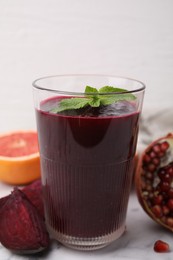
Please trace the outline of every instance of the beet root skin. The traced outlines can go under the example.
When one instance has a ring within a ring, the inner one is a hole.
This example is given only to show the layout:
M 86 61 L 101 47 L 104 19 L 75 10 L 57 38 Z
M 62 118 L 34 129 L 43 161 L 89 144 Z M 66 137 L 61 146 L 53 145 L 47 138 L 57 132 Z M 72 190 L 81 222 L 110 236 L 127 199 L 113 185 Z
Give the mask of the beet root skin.
M 44 209 L 43 200 L 42 187 L 41 180 L 39 179 L 35 181 L 30 184 L 25 186 L 22 190 L 28 198 L 32 203 L 38 210 L 39 212 L 43 217 L 44 219 Z
M 41 180 L 39 179 L 27 185 L 23 188 L 21 190 L 27 197 L 31 203 L 35 206 L 43 218 L 44 218 L 44 211 L 43 198 L 42 189 Z M 0 198 L 0 210 L 2 207 L 6 202 L 10 196 L 11 195 L 7 195 L 7 196 Z

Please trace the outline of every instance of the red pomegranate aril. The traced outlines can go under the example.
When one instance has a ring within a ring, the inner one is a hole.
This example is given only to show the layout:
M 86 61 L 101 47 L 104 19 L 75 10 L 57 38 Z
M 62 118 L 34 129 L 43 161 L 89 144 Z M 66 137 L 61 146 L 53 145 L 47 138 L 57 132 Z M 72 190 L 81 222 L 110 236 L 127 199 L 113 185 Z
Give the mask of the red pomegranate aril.
M 160 159 L 156 157 L 157 158 L 153 158 L 152 161 L 152 163 L 156 166 L 158 166 L 160 163 Z
M 148 197 L 149 199 L 153 199 L 154 196 L 152 192 L 151 191 L 148 195 Z
M 152 159 L 157 157 L 156 153 L 154 151 L 150 151 L 148 154 L 151 159 L 152 157 Z
M 169 188 L 168 194 L 169 198 L 173 198 L 173 188 L 171 188 L 170 190 Z
M 165 204 L 162 208 L 163 215 L 168 215 L 170 212 L 170 210 Z
M 170 249 L 169 244 L 161 240 L 157 240 L 154 245 L 154 251 L 158 253 L 165 253 L 170 251 Z
M 159 153 L 161 151 L 159 142 L 158 144 L 155 144 L 152 148 L 152 149 L 155 153 Z
M 165 175 L 165 170 L 162 168 L 160 168 L 157 173 L 157 174 L 161 180 L 163 180 Z
M 169 199 L 167 203 L 168 208 L 171 210 L 173 210 L 173 199 Z
M 166 154 L 164 152 L 160 152 L 157 154 L 159 158 L 161 158 Z
M 147 168 L 149 172 L 153 173 L 156 169 L 156 166 L 154 164 L 150 163 Z
M 149 171 L 146 175 L 146 178 L 150 180 L 154 179 L 153 178 L 153 174 L 150 172 Z
M 152 191 L 152 186 L 149 184 L 146 185 L 146 190 L 148 191 Z
M 169 174 L 165 174 L 164 178 L 163 176 L 163 181 L 165 182 L 169 182 L 167 183 L 171 182 L 172 179 Z
M 173 176 L 173 164 L 171 163 L 167 170 L 167 172 L 172 178 Z
M 169 143 L 166 141 L 165 141 L 161 143 L 160 146 L 161 151 L 166 152 L 166 151 L 169 147 Z
M 160 182 L 159 189 L 161 192 L 167 192 L 169 190 L 170 186 L 168 182 L 162 182 L 161 184 Z
M 161 207 L 162 206 L 156 205 L 152 207 L 152 211 L 154 215 L 158 218 L 162 216 L 163 214 Z
M 163 196 L 161 195 L 157 195 L 159 196 L 155 196 L 153 199 L 153 203 L 156 205 L 160 205 L 161 204 L 163 200 Z
M 144 157 L 144 159 L 143 159 L 145 163 L 147 163 L 151 162 L 151 157 L 147 154 L 145 154 Z

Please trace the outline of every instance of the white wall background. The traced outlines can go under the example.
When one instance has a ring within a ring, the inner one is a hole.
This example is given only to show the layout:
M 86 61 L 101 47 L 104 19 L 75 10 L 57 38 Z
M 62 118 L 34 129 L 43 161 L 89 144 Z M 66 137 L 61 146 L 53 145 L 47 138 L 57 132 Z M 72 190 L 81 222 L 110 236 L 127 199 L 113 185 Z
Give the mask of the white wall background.
M 139 79 L 145 83 L 147 87 L 144 104 L 144 111 L 146 108 L 169 107 L 173 109 L 172 101 L 173 99 L 173 0 L 51 0 L 0 0 L 0 132 L 13 129 L 30 128 L 35 128 L 35 118 L 33 104 L 31 84 L 34 79 L 38 77 L 53 74 L 80 73 L 95 73 L 112 74 Z

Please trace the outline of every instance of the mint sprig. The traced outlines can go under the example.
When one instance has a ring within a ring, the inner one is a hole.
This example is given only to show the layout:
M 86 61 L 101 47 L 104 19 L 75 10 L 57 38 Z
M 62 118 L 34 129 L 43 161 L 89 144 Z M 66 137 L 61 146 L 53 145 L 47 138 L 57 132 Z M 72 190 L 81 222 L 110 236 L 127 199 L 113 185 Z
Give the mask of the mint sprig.
M 101 88 L 98 90 L 95 88 L 88 86 L 86 86 L 85 91 L 85 97 L 64 98 L 59 102 L 57 107 L 52 109 L 51 112 L 54 113 L 58 113 L 66 110 L 70 110 L 83 108 L 87 106 L 95 107 L 110 105 L 119 101 L 125 101 L 123 100 L 130 101 L 131 101 L 137 98 L 132 94 L 127 91 L 127 90 L 110 86 L 105 86 Z M 128 93 L 126 95 L 125 91 L 126 92 Z

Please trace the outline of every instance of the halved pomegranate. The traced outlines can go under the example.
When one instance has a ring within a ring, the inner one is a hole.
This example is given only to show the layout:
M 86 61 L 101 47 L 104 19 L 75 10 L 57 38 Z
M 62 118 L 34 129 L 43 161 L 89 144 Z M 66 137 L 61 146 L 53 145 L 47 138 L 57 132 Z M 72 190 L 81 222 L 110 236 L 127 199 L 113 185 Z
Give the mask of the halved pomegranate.
M 173 232 L 173 134 L 171 133 L 166 136 L 160 138 L 149 145 L 139 158 L 137 167 L 135 175 L 135 184 L 138 198 L 141 205 L 147 214 L 155 221 Z

